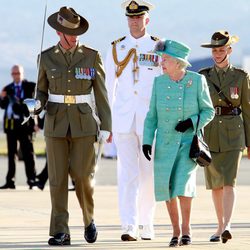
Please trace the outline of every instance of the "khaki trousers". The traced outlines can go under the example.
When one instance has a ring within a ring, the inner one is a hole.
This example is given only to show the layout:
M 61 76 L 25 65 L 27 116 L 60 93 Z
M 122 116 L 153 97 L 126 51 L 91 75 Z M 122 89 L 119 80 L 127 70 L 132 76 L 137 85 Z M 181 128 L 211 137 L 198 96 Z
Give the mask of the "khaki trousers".
M 58 233 L 70 233 L 68 225 L 69 216 L 68 211 L 68 176 L 69 172 L 75 182 L 76 194 L 82 210 L 84 226 L 88 226 L 93 218 L 94 208 L 93 194 L 94 190 L 92 185 L 94 176 L 95 158 L 95 152 L 94 148 L 95 136 L 89 136 L 77 138 L 71 138 L 70 136 L 65 138 L 49 137 L 45 137 L 46 143 L 48 166 L 48 171 L 50 188 L 51 202 L 52 206 L 50 226 L 50 235 L 53 236 Z

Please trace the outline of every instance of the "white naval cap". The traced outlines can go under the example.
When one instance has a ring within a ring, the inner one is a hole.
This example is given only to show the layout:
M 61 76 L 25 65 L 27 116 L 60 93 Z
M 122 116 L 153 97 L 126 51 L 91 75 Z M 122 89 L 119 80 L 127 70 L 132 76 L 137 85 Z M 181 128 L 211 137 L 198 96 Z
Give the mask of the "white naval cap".
M 121 5 L 122 8 L 126 9 L 126 15 L 129 16 L 143 15 L 144 14 L 150 10 L 154 9 L 154 5 L 153 5 L 147 1 L 143 0 L 124 0 Z

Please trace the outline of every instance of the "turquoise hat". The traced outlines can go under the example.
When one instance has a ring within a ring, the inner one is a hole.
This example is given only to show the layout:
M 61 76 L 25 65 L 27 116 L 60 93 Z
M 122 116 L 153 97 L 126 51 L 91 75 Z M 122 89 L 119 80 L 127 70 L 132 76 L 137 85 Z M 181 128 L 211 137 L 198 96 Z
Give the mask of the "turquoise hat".
M 166 54 L 170 56 L 180 60 L 187 63 L 189 67 L 190 66 L 192 65 L 188 62 L 188 57 L 191 50 L 188 46 L 183 43 L 172 40 L 161 40 L 156 44 L 155 51 L 158 55 L 162 56 L 162 54 Z

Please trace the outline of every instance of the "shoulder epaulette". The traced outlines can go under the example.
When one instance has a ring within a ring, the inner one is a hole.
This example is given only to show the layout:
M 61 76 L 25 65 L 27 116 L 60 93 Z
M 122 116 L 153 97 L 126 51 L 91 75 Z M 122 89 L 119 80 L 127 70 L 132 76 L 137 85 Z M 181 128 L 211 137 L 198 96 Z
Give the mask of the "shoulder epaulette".
M 111 43 L 113 45 L 118 43 L 122 41 L 127 37 L 125 36 L 116 40 Z
M 161 39 L 159 38 L 154 36 L 150 36 L 153 41 L 157 41 Z
M 240 72 L 245 74 L 249 74 L 247 71 L 241 68 L 234 67 L 234 69 Z
M 42 54 L 50 50 L 54 49 L 55 46 L 51 46 L 53 47 L 50 47 L 46 49 L 41 52 Z
M 204 73 L 208 74 L 212 67 L 205 67 L 207 68 L 203 68 L 198 71 L 198 73 L 203 74 Z
M 97 50 L 91 47 L 81 44 L 78 48 L 78 50 L 81 49 L 87 49 L 97 52 Z

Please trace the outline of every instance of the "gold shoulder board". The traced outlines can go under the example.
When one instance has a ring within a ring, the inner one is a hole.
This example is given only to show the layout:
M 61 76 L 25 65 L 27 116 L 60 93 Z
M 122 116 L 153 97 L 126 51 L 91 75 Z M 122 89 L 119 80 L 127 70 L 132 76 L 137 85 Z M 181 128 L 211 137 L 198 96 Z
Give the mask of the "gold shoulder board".
M 157 41 L 161 39 L 157 38 L 159 37 L 151 36 L 151 38 L 153 41 Z
M 122 41 L 127 37 L 125 36 L 116 40 L 111 43 L 113 45 L 118 43 Z

